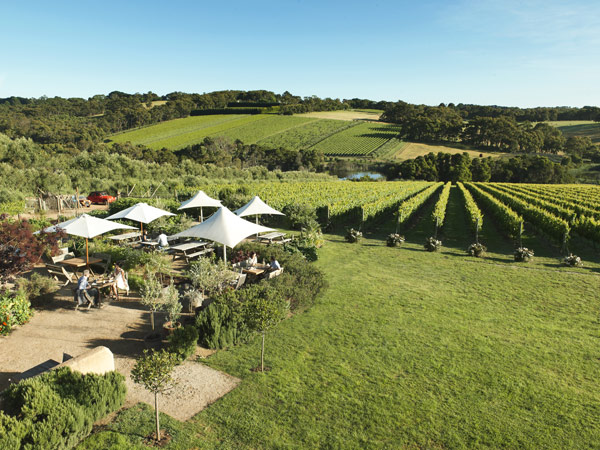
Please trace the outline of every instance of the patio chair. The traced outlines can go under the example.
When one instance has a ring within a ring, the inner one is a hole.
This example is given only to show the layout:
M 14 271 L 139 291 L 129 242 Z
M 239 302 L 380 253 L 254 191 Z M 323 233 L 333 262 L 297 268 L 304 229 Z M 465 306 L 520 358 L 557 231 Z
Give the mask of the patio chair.
M 242 274 L 238 277 L 237 282 L 234 288 L 236 290 L 240 288 L 245 282 L 247 277 L 247 274 Z
M 73 252 L 69 252 L 65 253 L 60 253 L 59 255 L 50 257 L 53 264 L 55 264 L 66 259 L 72 258 L 75 256 Z
M 60 282 L 63 277 L 66 280 L 63 285 L 64 287 L 70 283 L 76 283 L 76 278 L 74 274 L 68 271 L 62 266 L 54 264 L 46 264 L 46 268 L 50 276 L 56 280 Z
M 96 253 L 91 256 L 102 259 L 104 261 L 97 263 L 93 264 L 94 266 L 101 267 L 103 270 L 102 275 L 103 275 L 107 274 L 111 264 L 112 258 L 113 257 L 109 254 L 105 253 Z

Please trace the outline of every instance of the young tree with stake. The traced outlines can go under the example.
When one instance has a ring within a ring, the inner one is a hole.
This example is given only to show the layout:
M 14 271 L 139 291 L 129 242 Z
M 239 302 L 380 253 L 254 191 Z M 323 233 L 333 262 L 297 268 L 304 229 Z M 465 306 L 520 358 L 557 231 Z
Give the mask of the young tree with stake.
M 163 393 L 173 388 L 176 383 L 172 376 L 172 372 L 177 363 L 177 356 L 173 353 L 164 350 L 158 351 L 153 350 L 149 351 L 146 349 L 141 357 L 137 361 L 131 372 L 131 376 L 135 383 L 143 385 L 148 390 L 154 394 L 155 406 L 156 442 L 160 442 L 160 431 L 158 401 L 158 394 Z

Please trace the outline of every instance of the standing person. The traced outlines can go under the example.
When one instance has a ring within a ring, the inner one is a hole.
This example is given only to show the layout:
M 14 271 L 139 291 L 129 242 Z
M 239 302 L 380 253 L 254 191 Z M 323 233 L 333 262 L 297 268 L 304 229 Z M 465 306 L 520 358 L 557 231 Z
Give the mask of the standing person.
M 114 271 L 113 273 L 115 280 L 111 288 L 113 293 L 113 297 L 117 300 L 119 300 L 119 289 L 124 290 L 129 294 L 129 287 L 126 273 L 119 265 L 115 263 Z
M 79 279 L 76 294 L 77 299 L 78 303 L 76 309 L 80 306 L 86 306 L 84 305 L 87 301 L 88 309 L 94 304 L 98 304 L 98 296 L 99 294 L 97 289 L 91 287 L 88 281 L 90 272 L 87 268 Z
M 161 232 L 158 237 L 157 242 L 158 240 L 158 245 L 160 249 L 166 248 L 169 246 L 167 238 L 167 235 L 161 229 Z

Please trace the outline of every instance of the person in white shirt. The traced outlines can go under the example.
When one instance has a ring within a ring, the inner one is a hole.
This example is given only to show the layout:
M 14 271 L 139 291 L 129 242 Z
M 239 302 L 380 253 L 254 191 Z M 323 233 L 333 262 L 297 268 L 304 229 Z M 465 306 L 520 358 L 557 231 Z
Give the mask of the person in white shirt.
M 273 271 L 281 269 L 281 267 L 278 261 L 272 256 L 270 260 L 270 267 L 269 271 Z
M 250 256 L 247 260 L 246 263 L 247 267 L 252 267 L 257 265 L 258 261 L 256 252 L 252 252 Z
M 161 232 L 157 239 L 159 248 L 165 248 L 169 246 L 167 238 L 167 235 L 163 232 L 165 231 L 161 231 Z

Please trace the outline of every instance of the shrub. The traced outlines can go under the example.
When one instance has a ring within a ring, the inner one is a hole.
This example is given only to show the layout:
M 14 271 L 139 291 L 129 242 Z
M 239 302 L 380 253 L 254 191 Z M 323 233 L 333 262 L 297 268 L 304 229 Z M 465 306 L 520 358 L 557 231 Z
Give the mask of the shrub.
M 26 323 L 32 317 L 31 305 L 27 298 L 27 296 L 23 290 L 19 290 L 16 292 L 5 292 L 0 295 L 0 319 L 2 319 L 0 333 L 1 334 L 7 334 L 14 326 Z
M 534 256 L 534 251 L 528 249 L 524 247 L 520 247 L 515 250 L 514 256 L 514 260 L 518 262 L 528 262 L 532 260 Z
M 433 237 L 429 237 L 425 242 L 424 247 L 427 251 L 432 252 L 438 251 L 441 247 L 442 245 L 442 241 L 438 240 Z
M 90 433 L 93 423 L 108 413 L 121 407 L 124 401 L 126 389 L 123 376 L 114 371 L 103 375 L 74 373 L 68 368 L 61 368 L 12 385 L 2 393 L 4 413 L 0 413 L 0 426 L 3 448 L 10 448 L 7 443 L 14 448 L 67 449 L 73 448 L 80 440 Z
M 218 296 L 207 308 L 200 312 L 196 319 L 196 327 L 198 328 L 200 344 L 206 347 L 217 349 L 231 346 L 248 339 L 249 333 L 248 328 L 244 321 L 243 312 L 243 307 L 240 300 L 240 293 L 251 288 L 244 288 L 246 289 L 235 291 L 228 291 Z
M 485 256 L 485 253 L 487 249 L 483 244 L 479 243 L 472 243 L 467 250 L 467 253 L 471 256 L 477 257 L 481 257 Z
M 353 228 L 349 228 L 351 229 L 348 229 L 346 234 L 345 237 L 346 241 L 350 243 L 358 243 L 362 237 L 362 232 Z
M 298 204 L 289 204 L 284 207 L 282 212 L 284 213 L 288 220 L 291 228 L 299 230 L 308 226 L 310 226 L 317 221 L 317 217 L 316 210 L 308 205 Z
M 178 361 L 183 362 L 195 352 L 199 336 L 198 329 L 192 325 L 188 325 L 184 327 L 175 329 L 173 333 L 168 337 L 169 343 L 169 351 L 177 355 Z
M 576 255 L 570 254 L 564 258 L 563 263 L 566 265 L 574 267 L 582 267 L 583 263 L 580 257 Z
M 29 279 L 25 278 L 18 278 L 16 281 L 20 289 L 24 291 L 29 301 L 35 306 L 35 305 L 39 306 L 48 295 L 54 293 L 58 288 L 54 279 L 34 272 Z
M 397 233 L 393 233 L 387 236 L 386 245 L 390 247 L 395 247 L 399 246 L 403 243 L 405 242 L 405 237 Z

